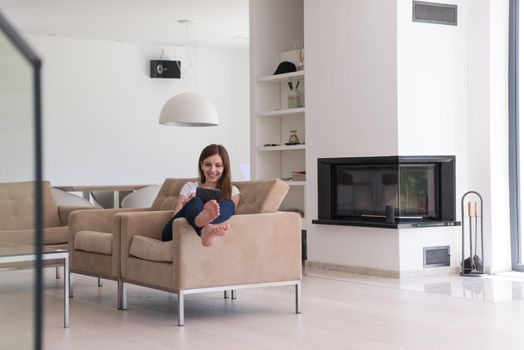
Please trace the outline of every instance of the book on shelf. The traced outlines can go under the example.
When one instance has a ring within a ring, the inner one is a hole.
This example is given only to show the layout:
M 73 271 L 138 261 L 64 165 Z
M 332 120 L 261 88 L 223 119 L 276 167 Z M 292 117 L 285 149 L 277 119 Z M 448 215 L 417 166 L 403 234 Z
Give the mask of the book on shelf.
M 302 169 L 298 169 L 300 170 L 292 170 L 291 173 L 291 180 L 294 181 L 305 181 L 306 179 L 306 171 Z

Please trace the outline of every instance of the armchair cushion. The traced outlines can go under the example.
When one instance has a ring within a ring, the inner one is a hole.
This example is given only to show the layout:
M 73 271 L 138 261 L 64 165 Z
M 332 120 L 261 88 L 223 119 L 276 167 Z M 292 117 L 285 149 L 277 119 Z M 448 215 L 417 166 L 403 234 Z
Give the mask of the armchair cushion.
M 135 235 L 133 238 L 130 249 L 130 255 L 134 256 L 141 259 L 153 261 L 164 262 L 172 262 L 172 241 L 163 242 L 158 240 L 143 236 Z
M 112 235 L 113 234 L 109 233 L 90 231 L 80 231 L 75 234 L 74 240 L 74 249 L 88 252 L 101 253 L 99 254 L 112 255 Z
M 151 207 L 151 211 L 166 210 L 172 210 L 175 208 L 178 198 L 181 189 L 185 183 L 198 181 L 198 178 L 183 178 L 177 179 L 173 178 L 169 178 L 165 180 L 157 195 Z
M 26 229 L 0 231 L 0 245 L 8 244 L 25 245 L 33 245 L 35 242 L 35 230 L 30 228 Z M 44 228 L 43 233 L 43 240 L 45 245 L 67 244 L 69 235 L 68 228 L 67 226 L 58 227 Z
M 272 179 L 270 180 L 264 180 L 240 182 L 233 183 L 240 189 L 240 202 L 235 214 L 273 213 L 277 211 L 290 186 L 280 179 Z

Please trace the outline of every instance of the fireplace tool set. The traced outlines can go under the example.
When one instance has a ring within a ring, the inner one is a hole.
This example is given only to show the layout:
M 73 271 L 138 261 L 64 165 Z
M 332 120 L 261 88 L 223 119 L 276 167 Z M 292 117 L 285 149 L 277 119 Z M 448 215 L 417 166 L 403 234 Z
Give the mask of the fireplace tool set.
M 486 276 L 484 265 L 484 252 L 483 229 L 483 201 L 481 196 L 478 192 L 472 191 L 468 191 L 463 195 L 461 203 L 462 233 L 462 270 L 460 274 L 462 276 L 475 277 L 481 277 Z M 469 257 L 465 258 L 465 241 L 466 230 L 469 230 Z M 466 204 L 466 197 L 470 194 L 469 198 L 474 198 L 474 200 L 468 200 Z M 467 218 L 465 218 L 465 203 L 467 206 Z M 479 245 L 480 247 L 480 258 L 477 254 Z M 480 237 L 480 244 L 478 244 L 478 240 Z M 480 231 L 479 228 L 479 221 L 480 223 Z

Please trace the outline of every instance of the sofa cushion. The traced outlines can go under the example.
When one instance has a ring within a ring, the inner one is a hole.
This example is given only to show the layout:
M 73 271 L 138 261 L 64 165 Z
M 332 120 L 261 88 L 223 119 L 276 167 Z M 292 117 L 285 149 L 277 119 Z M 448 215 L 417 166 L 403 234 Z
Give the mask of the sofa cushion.
M 13 182 L 11 183 L 0 183 L 0 230 L 10 230 L 29 229 L 34 227 L 35 182 Z M 43 180 L 42 185 L 44 212 L 44 227 L 50 227 L 61 226 L 56 203 L 52 195 L 50 183 Z
M 290 185 L 279 179 L 272 179 L 268 180 L 263 180 L 240 182 L 233 183 L 240 189 L 240 201 L 237 209 L 236 214 L 272 213 L 277 211 L 279 207 L 286 195 Z
M 144 236 L 136 235 L 133 238 L 130 249 L 130 255 L 134 256 L 141 259 L 146 260 L 161 262 L 172 262 L 172 241 L 168 241 L 164 242 Z
M 12 244 L 31 245 L 35 244 L 35 229 L 23 229 L 21 230 L 10 230 L 0 231 L 0 245 Z M 62 227 L 50 228 L 45 228 L 43 231 L 43 241 L 44 245 L 48 245 L 67 244 L 69 235 L 68 229 L 67 225 Z
M 175 208 L 178 198 L 181 189 L 185 183 L 198 181 L 198 178 L 183 178 L 179 179 L 169 178 L 164 181 L 164 182 L 157 195 L 150 209 L 155 211 L 162 210 L 172 210 Z
M 34 245 L 35 241 L 35 229 L 24 229 L 22 230 L 0 230 L 0 246 L 9 245 Z
M 45 228 L 43 234 L 44 232 L 44 243 L 45 245 L 56 244 L 66 243 L 68 242 L 69 234 L 69 230 L 68 226 L 61 226 L 63 227 L 59 227 Z
M 75 234 L 74 239 L 74 249 L 79 250 L 98 253 L 108 255 L 112 255 L 112 234 L 110 233 L 91 231 L 80 231 Z

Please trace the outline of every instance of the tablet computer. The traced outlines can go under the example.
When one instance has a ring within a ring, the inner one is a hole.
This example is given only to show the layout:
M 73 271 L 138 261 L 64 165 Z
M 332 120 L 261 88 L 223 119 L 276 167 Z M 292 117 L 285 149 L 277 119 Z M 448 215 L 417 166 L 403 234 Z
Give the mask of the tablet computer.
M 196 190 L 196 196 L 202 200 L 202 201 L 206 202 L 210 200 L 214 199 L 218 202 L 221 198 L 222 193 L 221 190 L 201 187 L 199 185 Z

